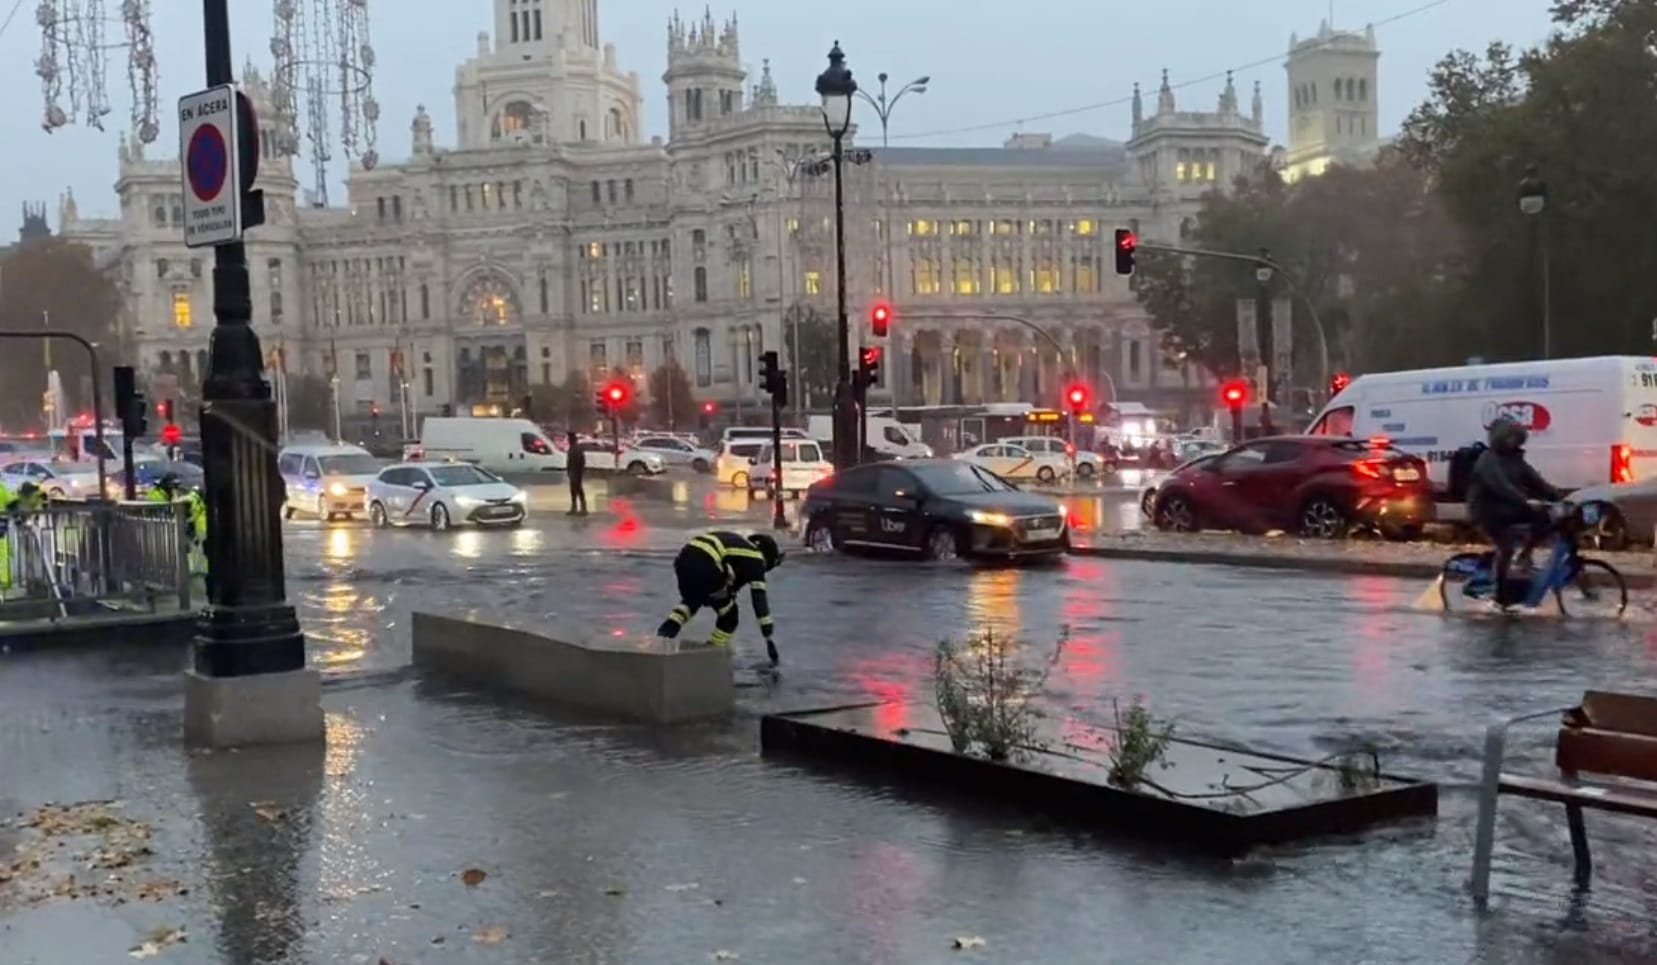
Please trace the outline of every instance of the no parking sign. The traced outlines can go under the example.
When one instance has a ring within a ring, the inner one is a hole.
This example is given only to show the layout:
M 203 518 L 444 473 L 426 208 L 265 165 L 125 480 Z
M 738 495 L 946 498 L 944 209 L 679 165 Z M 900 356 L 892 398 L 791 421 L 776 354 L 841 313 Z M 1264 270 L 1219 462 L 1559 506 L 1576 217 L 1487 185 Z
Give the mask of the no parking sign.
M 178 105 L 184 187 L 184 238 L 188 247 L 214 246 L 241 240 L 244 228 L 242 208 L 244 189 L 238 95 L 234 85 L 225 84 L 182 97 Z

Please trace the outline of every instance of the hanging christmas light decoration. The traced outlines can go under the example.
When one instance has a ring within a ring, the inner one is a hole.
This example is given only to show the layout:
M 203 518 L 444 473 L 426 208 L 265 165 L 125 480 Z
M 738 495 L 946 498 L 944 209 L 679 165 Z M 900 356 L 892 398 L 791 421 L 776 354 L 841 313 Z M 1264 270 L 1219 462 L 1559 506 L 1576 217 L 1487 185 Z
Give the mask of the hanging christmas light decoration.
M 283 148 L 297 155 L 302 135 L 312 162 L 315 197 L 326 205 L 328 169 L 336 143 L 348 159 L 355 157 L 366 171 L 378 165 L 376 130 L 381 108 L 372 92 L 376 56 L 370 41 L 367 0 L 274 0 L 274 29 L 270 47 L 275 66 L 272 88 L 274 105 L 286 128 Z M 334 132 L 334 104 L 338 103 L 338 132 Z
M 43 87 L 44 109 L 42 125 L 48 133 L 77 122 L 103 131 L 105 118 L 113 112 L 107 89 L 108 60 L 114 52 L 125 50 L 132 101 L 130 116 L 132 129 L 143 143 L 153 143 L 159 135 L 156 60 L 150 23 L 150 0 L 121 0 L 118 17 L 109 17 L 103 0 L 39 0 L 35 16 L 41 35 L 41 52 L 35 66 Z M 119 39 L 108 38 L 110 27 L 119 27 Z

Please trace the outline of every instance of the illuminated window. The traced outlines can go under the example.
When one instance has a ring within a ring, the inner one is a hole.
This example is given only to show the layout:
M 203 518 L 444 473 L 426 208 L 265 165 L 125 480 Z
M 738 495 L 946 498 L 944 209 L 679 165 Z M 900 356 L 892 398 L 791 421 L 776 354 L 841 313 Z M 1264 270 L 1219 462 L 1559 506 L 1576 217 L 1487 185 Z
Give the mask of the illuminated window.
M 941 269 L 937 259 L 925 257 L 915 259 L 912 270 L 912 289 L 915 294 L 920 295 L 938 294 L 942 289 Z
M 804 290 L 807 295 L 820 295 L 822 289 L 820 272 L 815 271 L 808 271 L 804 273 Z
M 982 284 L 974 263 L 970 261 L 956 260 L 953 267 L 953 290 L 958 294 L 972 295 L 982 293 Z
M 595 259 L 600 257 L 601 251 L 600 243 L 596 242 L 590 242 L 586 248 L 586 257 Z
M 1176 180 L 1183 183 L 1189 180 L 1189 170 L 1187 162 L 1181 162 L 1176 163 Z
M 1096 231 L 1096 227 L 1095 222 L 1089 219 L 1083 219 L 1075 222 L 1075 233 L 1079 235 L 1093 235 Z
M 1029 275 L 1030 291 L 1045 294 L 1051 294 L 1059 291 L 1059 271 L 1057 265 L 1049 260 L 1043 260 L 1030 270 Z
M 751 264 L 747 262 L 742 262 L 737 267 L 735 279 L 735 294 L 738 299 L 750 299 L 753 294 Z
M 1074 291 L 1079 294 L 1098 293 L 1098 276 L 1091 258 L 1080 258 L 1073 261 L 1074 279 Z
M 931 235 L 936 233 L 937 226 L 935 222 L 928 220 L 921 220 L 908 223 L 908 233 L 912 235 Z
M 958 220 L 951 223 L 950 229 L 950 233 L 956 235 L 970 235 L 974 233 L 974 222 L 970 220 Z
M 998 235 L 1011 235 L 1017 233 L 1017 226 L 1015 222 L 1010 220 L 1001 220 L 994 223 L 994 233 Z
M 176 327 L 187 329 L 193 325 L 191 302 L 189 294 L 185 292 L 176 292 L 173 294 L 172 307 L 173 319 Z
M 997 294 L 1011 294 L 1019 292 L 1019 283 L 1018 274 L 1011 262 L 998 258 L 996 262 L 992 267 L 992 275 L 994 290 Z
M 798 218 L 788 218 L 786 221 L 786 229 L 788 234 L 792 236 L 798 234 L 800 229 L 800 223 Z

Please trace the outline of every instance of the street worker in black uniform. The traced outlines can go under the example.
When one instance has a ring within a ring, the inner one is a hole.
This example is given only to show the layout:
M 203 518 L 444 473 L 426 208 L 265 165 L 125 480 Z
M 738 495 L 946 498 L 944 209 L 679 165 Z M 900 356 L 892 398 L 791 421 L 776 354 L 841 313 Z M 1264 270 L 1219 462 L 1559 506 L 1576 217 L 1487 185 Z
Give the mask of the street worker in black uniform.
M 570 508 L 567 515 L 576 516 L 588 516 L 587 500 L 584 488 L 584 479 L 586 467 L 586 453 L 580 446 L 577 434 L 572 431 L 567 434 L 566 469 L 570 492 Z
M 750 591 L 753 608 L 766 641 L 768 657 L 773 666 L 781 661 L 773 639 L 773 622 L 768 601 L 766 575 L 782 562 L 783 554 L 774 538 L 764 533 L 745 537 L 728 531 L 712 531 L 691 538 L 675 558 L 674 567 L 681 602 L 670 613 L 659 629 L 659 636 L 673 640 L 701 607 L 711 607 L 717 614 L 715 630 L 707 640 L 713 646 L 728 646 L 739 622 L 739 593 L 746 586 Z

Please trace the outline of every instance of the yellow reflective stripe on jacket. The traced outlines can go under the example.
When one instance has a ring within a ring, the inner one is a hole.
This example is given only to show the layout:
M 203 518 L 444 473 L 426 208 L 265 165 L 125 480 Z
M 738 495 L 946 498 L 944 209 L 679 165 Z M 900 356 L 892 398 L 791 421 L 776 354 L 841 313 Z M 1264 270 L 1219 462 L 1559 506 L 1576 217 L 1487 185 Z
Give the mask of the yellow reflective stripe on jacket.
M 709 535 L 695 536 L 686 545 L 697 547 L 710 555 L 716 563 L 723 567 L 726 548 L 719 540 Z
M 747 558 L 758 560 L 764 563 L 764 556 L 759 551 L 743 547 L 725 547 L 725 555 L 729 557 Z

